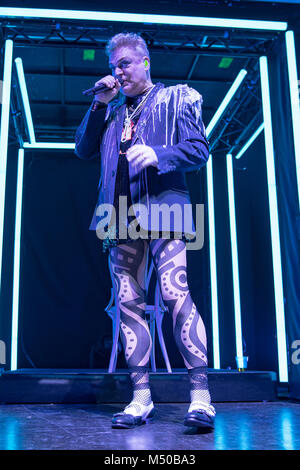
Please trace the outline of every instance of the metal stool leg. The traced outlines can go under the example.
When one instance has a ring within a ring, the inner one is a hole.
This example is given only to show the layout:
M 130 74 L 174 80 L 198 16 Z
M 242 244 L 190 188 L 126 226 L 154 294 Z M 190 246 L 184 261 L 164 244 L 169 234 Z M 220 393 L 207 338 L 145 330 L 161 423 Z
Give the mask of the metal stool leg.
M 120 327 L 120 311 L 118 306 L 117 304 L 115 311 L 115 316 L 113 319 L 113 342 L 112 347 L 109 364 L 108 372 L 111 373 L 115 371 L 117 362 L 118 350 L 119 331 Z
M 157 279 L 155 290 L 155 300 L 154 305 L 149 305 L 146 312 L 149 316 L 150 328 L 150 333 L 152 341 L 152 346 L 150 355 L 151 367 L 152 371 L 156 373 L 155 346 L 155 324 L 157 330 L 159 342 L 168 373 L 172 373 L 172 371 L 165 344 L 162 329 L 162 322 L 164 313 L 166 309 L 163 304 L 158 280 Z M 112 373 L 116 370 L 118 354 L 118 344 L 120 332 L 120 312 L 117 288 L 113 275 L 110 260 L 109 262 L 109 267 L 112 284 L 112 293 L 110 301 L 106 309 L 106 311 L 112 319 L 113 339 L 112 349 L 111 351 L 109 363 L 108 372 Z M 147 293 L 154 266 L 153 260 L 149 268 L 145 273 L 145 290 Z
M 162 329 L 163 311 L 160 307 L 160 290 L 158 280 L 156 285 L 155 292 L 155 314 L 156 324 L 160 345 L 166 366 L 168 373 L 172 373 L 172 371 L 165 344 Z
M 109 263 L 109 268 L 112 282 L 113 290 L 113 295 L 115 302 L 115 306 L 113 310 L 112 320 L 113 324 L 113 342 L 112 347 L 109 364 L 108 372 L 111 373 L 115 371 L 117 362 L 118 350 L 118 344 L 120 328 L 120 311 L 118 299 L 118 295 L 116 285 L 112 271 L 110 261 Z
M 150 333 L 152 341 L 152 344 L 150 356 L 151 364 L 151 368 L 153 372 L 156 372 L 155 350 L 155 311 L 152 309 L 150 312 Z

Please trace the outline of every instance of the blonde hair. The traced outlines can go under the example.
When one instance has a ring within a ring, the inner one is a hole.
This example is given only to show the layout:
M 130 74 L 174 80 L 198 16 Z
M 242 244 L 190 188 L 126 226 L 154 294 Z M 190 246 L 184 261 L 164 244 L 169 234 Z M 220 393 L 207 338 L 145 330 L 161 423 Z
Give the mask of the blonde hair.
M 139 35 L 134 33 L 118 33 L 110 39 L 106 46 L 105 51 L 106 55 L 109 56 L 117 49 L 121 47 L 129 47 L 139 52 L 141 56 L 145 56 L 149 57 L 149 51 L 147 47 L 146 43 L 143 38 Z

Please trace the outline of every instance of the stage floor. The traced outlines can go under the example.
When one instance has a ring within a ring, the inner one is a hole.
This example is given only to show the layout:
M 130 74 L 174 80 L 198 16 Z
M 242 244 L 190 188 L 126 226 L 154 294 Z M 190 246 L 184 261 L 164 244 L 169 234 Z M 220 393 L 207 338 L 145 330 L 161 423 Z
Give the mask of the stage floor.
M 113 404 L 14 404 L 0 405 L 0 450 L 106 450 L 206 450 L 300 450 L 300 403 L 280 400 L 274 402 L 246 403 L 215 403 L 217 413 L 214 432 L 206 434 L 195 433 L 194 429 L 184 427 L 182 421 L 188 405 L 184 403 L 160 403 L 156 405 L 157 411 L 156 415 L 150 423 L 131 430 L 119 430 L 111 429 L 111 415 L 121 409 L 123 405 Z M 107 452 L 108 457 L 112 453 Z

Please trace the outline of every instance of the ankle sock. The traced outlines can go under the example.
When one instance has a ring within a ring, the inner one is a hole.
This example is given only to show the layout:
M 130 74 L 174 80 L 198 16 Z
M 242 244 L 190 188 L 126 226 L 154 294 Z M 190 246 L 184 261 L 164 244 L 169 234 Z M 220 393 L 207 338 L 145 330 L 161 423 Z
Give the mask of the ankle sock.
M 129 368 L 130 378 L 131 382 L 133 391 L 133 396 L 132 401 L 139 403 L 145 406 L 149 406 L 152 402 L 151 393 L 149 382 L 149 368 L 145 366 L 138 366 Z
M 195 402 L 200 402 L 209 406 L 211 403 L 211 398 L 208 386 L 207 370 L 207 366 L 200 366 L 192 369 L 188 369 L 188 373 L 190 382 L 190 392 L 191 404 Z

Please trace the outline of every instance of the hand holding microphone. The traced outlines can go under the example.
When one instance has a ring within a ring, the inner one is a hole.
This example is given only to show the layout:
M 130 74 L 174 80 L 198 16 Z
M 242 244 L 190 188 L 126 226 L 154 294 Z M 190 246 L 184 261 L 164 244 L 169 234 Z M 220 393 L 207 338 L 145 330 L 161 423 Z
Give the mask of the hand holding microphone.
M 107 75 L 95 83 L 94 88 L 85 91 L 84 94 L 94 94 L 96 100 L 103 103 L 108 104 L 118 93 L 121 87 L 120 81 L 116 78 L 111 75 Z M 98 91 L 94 90 L 98 87 L 101 89 Z

